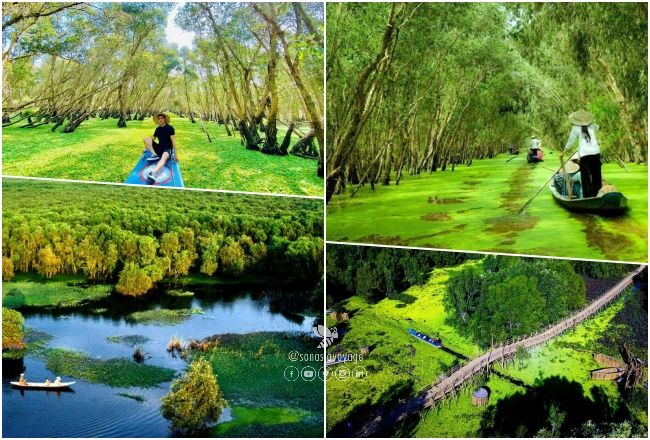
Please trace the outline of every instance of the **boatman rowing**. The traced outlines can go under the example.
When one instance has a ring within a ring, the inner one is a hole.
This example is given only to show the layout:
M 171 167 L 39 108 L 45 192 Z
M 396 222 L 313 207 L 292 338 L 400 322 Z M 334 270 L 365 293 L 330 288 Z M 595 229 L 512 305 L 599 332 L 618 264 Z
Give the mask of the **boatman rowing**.
M 580 169 L 580 178 L 582 189 L 583 198 L 596 197 L 602 186 L 602 176 L 601 171 L 600 148 L 596 136 L 598 125 L 595 124 L 593 115 L 589 112 L 584 110 L 578 110 L 569 116 L 572 126 L 566 146 L 561 156 L 561 159 L 572 148 L 576 140 L 579 140 L 578 153 Z

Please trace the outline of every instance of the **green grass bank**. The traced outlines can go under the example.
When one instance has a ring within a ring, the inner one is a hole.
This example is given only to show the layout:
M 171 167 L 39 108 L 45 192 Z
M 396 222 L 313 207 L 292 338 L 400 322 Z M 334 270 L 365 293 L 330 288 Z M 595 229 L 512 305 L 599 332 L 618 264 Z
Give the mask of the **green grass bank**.
M 156 127 L 150 119 L 142 121 L 128 121 L 126 128 L 118 128 L 115 119 L 91 119 L 83 123 L 74 133 L 51 132 L 51 124 L 30 128 L 19 128 L 22 123 L 3 128 L 3 174 L 8 175 L 83 180 L 122 183 L 136 164 L 144 147 L 142 139 L 153 134 Z M 171 123 L 176 132 L 180 167 L 186 187 L 321 196 L 323 192 L 323 179 L 316 175 L 316 161 L 289 155 L 284 157 L 267 155 L 256 151 L 247 150 L 240 143 L 238 135 L 229 137 L 223 126 L 212 123 L 204 124 L 212 137 L 211 144 L 198 123 L 192 124 L 187 118 L 173 117 Z M 278 136 L 281 140 L 286 128 L 280 128 Z M 299 138 L 294 134 L 292 140 L 292 146 Z

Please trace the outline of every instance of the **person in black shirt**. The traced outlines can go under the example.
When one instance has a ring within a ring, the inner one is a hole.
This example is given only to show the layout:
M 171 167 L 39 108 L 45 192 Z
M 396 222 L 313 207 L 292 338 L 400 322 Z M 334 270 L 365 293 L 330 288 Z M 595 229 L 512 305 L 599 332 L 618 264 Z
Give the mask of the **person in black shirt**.
M 152 162 L 158 162 L 154 170 L 149 172 L 146 177 L 149 184 L 155 183 L 160 171 L 169 159 L 173 156 L 176 161 L 178 160 L 174 128 L 169 123 L 170 119 L 168 115 L 161 113 L 156 116 L 156 122 L 158 126 L 155 130 L 152 137 L 145 137 L 143 140 L 146 149 L 150 151 L 152 155 L 146 160 Z M 157 139 L 157 142 L 153 139 Z

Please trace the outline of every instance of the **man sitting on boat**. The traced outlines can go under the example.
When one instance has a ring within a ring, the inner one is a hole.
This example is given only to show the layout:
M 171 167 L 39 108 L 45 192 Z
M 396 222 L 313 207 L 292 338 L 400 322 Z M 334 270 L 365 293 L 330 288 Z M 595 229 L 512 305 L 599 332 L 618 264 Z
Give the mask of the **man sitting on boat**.
M 565 165 L 565 170 L 568 176 L 569 180 L 571 184 L 572 193 L 575 198 L 582 198 L 582 185 L 581 180 L 580 167 L 578 163 L 578 157 L 574 155 Z M 568 190 L 567 194 L 564 195 L 568 195 Z
M 27 385 L 27 382 L 25 378 L 24 373 L 22 373 L 20 374 L 19 383 L 21 385 Z
M 157 162 L 157 166 L 145 176 L 148 184 L 152 184 L 156 183 L 156 179 L 160 176 L 161 171 L 167 161 L 173 159 L 178 161 L 177 149 L 175 131 L 173 127 L 169 125 L 170 117 L 164 113 L 160 113 L 156 116 L 155 121 L 158 126 L 155 130 L 152 137 L 145 137 L 143 140 L 145 147 L 151 154 L 147 161 L 153 162 Z M 154 141 L 156 138 L 158 142 Z
M 61 383 L 61 377 L 59 376 L 57 376 L 54 383 L 56 384 L 54 385 L 60 385 Z
M 538 160 L 542 160 L 543 156 L 543 153 L 541 148 L 542 144 L 541 140 L 540 140 L 533 135 L 531 139 L 531 144 L 529 152 L 529 160 L 533 158 L 534 158 Z

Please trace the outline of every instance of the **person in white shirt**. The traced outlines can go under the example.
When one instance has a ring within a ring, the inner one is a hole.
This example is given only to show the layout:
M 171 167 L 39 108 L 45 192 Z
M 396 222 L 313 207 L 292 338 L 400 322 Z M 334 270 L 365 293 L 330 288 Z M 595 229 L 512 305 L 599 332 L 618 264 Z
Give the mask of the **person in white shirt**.
M 572 128 L 562 156 L 568 152 L 573 146 L 576 140 L 578 140 L 578 152 L 580 167 L 582 190 L 583 198 L 596 197 L 602 186 L 601 162 L 600 157 L 600 148 L 596 136 L 598 127 L 594 122 L 594 117 L 590 112 L 583 110 L 579 110 L 571 114 L 569 118 L 572 124 Z
M 541 151 L 542 141 L 537 138 L 533 135 L 531 138 L 530 144 L 530 148 L 528 154 L 528 161 L 530 162 L 532 158 L 536 158 L 538 161 L 542 161 L 543 154 Z
M 532 136 L 531 141 L 531 150 L 536 150 L 540 148 L 541 146 L 541 141 L 534 136 Z

